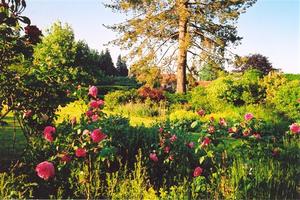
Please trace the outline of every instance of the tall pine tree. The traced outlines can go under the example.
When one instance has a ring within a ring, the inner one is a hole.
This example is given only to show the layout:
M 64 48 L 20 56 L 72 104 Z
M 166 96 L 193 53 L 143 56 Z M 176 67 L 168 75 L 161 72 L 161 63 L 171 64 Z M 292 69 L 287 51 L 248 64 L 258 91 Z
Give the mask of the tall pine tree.
M 150 0 L 116 0 L 111 4 L 105 5 L 115 11 L 128 13 L 132 17 L 124 22 L 107 27 L 119 33 L 121 37 L 111 42 L 131 51 L 128 56 L 134 60 L 134 65 L 142 66 L 146 65 L 151 66 L 169 66 L 175 64 L 177 71 L 177 93 L 186 93 L 186 79 L 187 59 L 200 61 L 201 53 L 210 51 L 203 45 L 203 41 L 207 40 L 214 44 L 213 46 L 214 50 L 212 56 L 216 59 L 222 59 L 226 45 L 234 44 L 241 39 L 237 34 L 235 23 L 241 13 L 254 4 L 257 0 Z
M 128 76 L 128 70 L 127 66 L 126 61 L 122 59 L 121 55 L 119 55 L 117 60 L 116 67 L 117 71 L 119 76 L 124 76 L 124 77 Z

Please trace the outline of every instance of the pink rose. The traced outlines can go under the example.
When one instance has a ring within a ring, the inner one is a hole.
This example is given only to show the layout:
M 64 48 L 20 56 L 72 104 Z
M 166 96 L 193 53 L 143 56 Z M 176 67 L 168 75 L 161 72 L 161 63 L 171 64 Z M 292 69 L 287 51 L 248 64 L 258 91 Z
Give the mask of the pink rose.
M 158 158 L 156 154 L 157 153 L 150 153 L 150 155 L 149 156 L 152 161 L 157 162 L 158 162 Z
M 249 137 L 250 131 L 249 130 L 245 130 L 243 133 L 243 136 L 247 137 L 248 135 Z
M 203 169 L 202 168 L 198 166 L 198 167 L 195 168 L 193 174 L 194 177 L 197 177 L 201 175 L 203 171 Z
M 294 123 L 290 125 L 290 131 L 295 134 L 300 133 L 300 125 L 296 123 Z
M 176 141 L 177 140 L 177 136 L 175 134 L 171 136 L 170 141 L 172 143 Z
M 53 140 L 53 135 L 51 134 L 54 134 L 56 130 L 54 127 L 50 126 L 46 126 L 44 130 L 44 137 L 47 141 L 52 142 Z
M 189 142 L 187 145 L 188 147 L 192 149 L 194 146 L 194 142 Z
M 170 147 L 168 146 L 167 145 L 164 149 L 165 154 L 166 153 L 169 153 L 170 151 Z
M 36 166 L 35 171 L 36 171 L 38 176 L 43 179 L 46 180 L 47 180 L 55 175 L 55 171 L 54 166 L 51 162 L 45 161 L 40 163 Z
M 251 120 L 252 118 L 253 120 L 253 116 L 254 117 L 252 113 L 247 113 L 244 115 L 244 119 L 247 121 Z
M 93 86 L 89 88 L 89 90 L 88 94 L 93 97 L 96 98 L 98 93 L 98 90 L 96 86 Z
M 98 120 L 99 118 L 100 117 L 96 114 L 94 115 L 92 115 L 92 121 L 94 122 Z
M 75 155 L 78 157 L 86 157 L 86 150 L 83 148 L 78 148 L 77 150 L 76 148 Z
M 87 117 L 91 117 L 93 115 L 93 111 L 92 110 L 88 110 L 86 113 L 86 114 Z
M 98 143 L 105 139 L 107 136 L 106 134 L 102 133 L 103 132 L 99 129 L 96 129 L 92 132 L 91 137 L 93 141 L 93 142 Z
M 71 161 L 71 156 L 66 153 L 63 153 L 62 157 L 61 155 L 61 160 L 62 162 L 66 162 L 66 163 Z
M 90 131 L 86 129 L 83 131 L 83 135 L 89 135 L 90 133 Z
M 99 106 L 96 100 L 92 100 L 90 103 L 90 107 L 93 108 L 98 108 Z
M 205 111 L 202 109 L 201 109 L 197 111 L 197 114 L 200 116 L 204 116 L 205 115 Z
M 104 105 L 104 101 L 100 99 L 101 100 L 97 100 L 98 107 L 100 107 Z
M 227 126 L 227 123 L 224 118 L 220 118 L 219 123 L 221 126 Z
M 208 132 L 211 134 L 215 132 L 215 127 L 211 125 L 210 127 L 209 125 Z
M 236 127 L 232 127 L 228 129 L 228 132 L 231 133 L 236 133 L 237 132 L 237 128 Z
M 161 126 L 159 129 L 159 133 L 163 133 L 164 130 Z
M 207 137 L 206 136 L 201 144 L 201 147 L 204 148 L 208 146 L 211 142 L 210 138 Z
M 253 136 L 258 140 L 261 139 L 261 135 L 260 134 L 255 132 L 254 134 L 253 132 Z

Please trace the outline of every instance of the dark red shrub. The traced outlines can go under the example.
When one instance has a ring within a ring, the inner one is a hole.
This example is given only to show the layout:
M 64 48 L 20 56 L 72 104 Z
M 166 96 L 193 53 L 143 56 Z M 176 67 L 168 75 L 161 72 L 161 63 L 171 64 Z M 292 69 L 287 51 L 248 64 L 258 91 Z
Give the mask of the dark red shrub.
M 162 90 L 161 89 L 157 89 L 153 88 L 153 89 L 149 87 L 143 87 L 138 90 L 138 92 L 139 96 L 144 100 L 148 98 L 149 98 L 153 101 L 159 102 L 160 101 L 164 99 L 165 99 L 165 97 Z

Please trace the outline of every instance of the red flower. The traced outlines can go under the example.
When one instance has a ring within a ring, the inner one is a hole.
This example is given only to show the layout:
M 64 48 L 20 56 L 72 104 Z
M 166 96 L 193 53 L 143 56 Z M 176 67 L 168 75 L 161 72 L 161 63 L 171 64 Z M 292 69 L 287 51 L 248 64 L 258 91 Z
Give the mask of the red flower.
M 92 110 L 88 110 L 86 113 L 86 116 L 89 117 L 93 116 L 93 111 Z
M 172 143 L 176 141 L 177 140 L 177 136 L 175 134 L 171 136 L 170 141 Z
M 201 109 L 197 111 L 197 114 L 200 116 L 204 116 L 205 114 L 205 110 Z
M 204 148 L 208 146 L 211 142 L 210 138 L 207 137 L 206 136 L 201 144 L 201 147 Z
M 243 133 L 243 136 L 247 137 L 248 135 L 249 137 L 250 131 L 249 130 L 245 130 Z
M 93 108 L 98 108 L 99 105 L 98 104 L 96 100 L 92 100 L 90 103 L 90 107 Z
M 62 157 L 61 155 L 61 160 L 62 162 L 66 162 L 66 163 L 71 161 L 71 156 L 66 153 L 63 153 Z
M 86 150 L 83 148 L 78 148 L 77 150 L 76 148 L 75 155 L 78 157 L 86 157 Z
M 54 134 L 56 130 L 55 128 L 51 126 L 47 126 L 46 128 L 45 126 L 44 133 L 44 137 L 47 141 L 52 142 L 53 140 L 53 135 L 51 134 Z
M 91 86 L 89 89 L 89 90 L 88 94 L 93 97 L 96 98 L 98 93 L 98 90 L 96 86 Z
M 107 136 L 107 135 L 103 133 L 100 129 L 96 129 L 92 132 L 91 137 L 93 141 L 93 142 L 98 143 L 105 139 Z
M 188 147 L 192 149 L 194 146 L 194 142 L 189 142 L 187 145 Z
M 215 127 L 211 125 L 210 127 L 209 125 L 208 132 L 211 134 L 215 132 Z
M 173 161 L 174 159 L 174 155 L 170 155 L 169 158 L 169 160 Z
M 149 156 L 152 161 L 157 162 L 158 162 L 158 158 L 156 154 L 157 153 L 150 153 L 150 155 Z
M 164 130 L 161 126 L 159 129 L 159 133 L 163 133 L 163 129 Z
M 252 118 L 253 120 L 253 116 L 254 117 L 252 113 L 247 113 L 244 115 L 244 119 L 247 121 L 251 120 Z
M 36 171 L 38 176 L 43 179 L 46 180 L 47 180 L 55 175 L 55 171 L 54 166 L 51 162 L 45 161 L 40 163 L 36 166 L 35 171 Z
M 219 123 L 221 126 L 227 126 L 227 123 L 224 118 L 220 118 Z
M 193 174 L 194 177 L 197 177 L 201 175 L 203 171 L 203 169 L 202 168 L 198 166 L 198 167 L 195 168 Z
M 255 132 L 254 134 L 253 132 L 253 135 L 255 138 L 259 140 L 260 138 L 261 140 L 261 135 L 260 134 Z
M 166 153 L 169 153 L 170 151 L 170 147 L 168 146 L 167 145 L 164 149 L 165 154 Z
M 300 133 L 300 125 L 296 123 L 294 123 L 290 125 L 290 131 L 295 134 Z

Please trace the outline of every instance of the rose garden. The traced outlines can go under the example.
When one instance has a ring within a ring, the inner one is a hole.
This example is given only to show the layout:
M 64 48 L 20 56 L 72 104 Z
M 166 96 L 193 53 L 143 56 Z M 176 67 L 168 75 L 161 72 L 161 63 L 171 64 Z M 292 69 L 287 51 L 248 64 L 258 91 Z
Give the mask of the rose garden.
M 245 59 L 236 59 L 234 63 L 239 70 L 227 71 L 221 68 L 213 75 L 206 69 L 198 73 L 211 78 L 206 81 L 197 81 L 191 78 L 192 72 L 185 74 L 182 88 L 180 75 L 168 76 L 159 67 L 147 68 L 149 56 L 143 55 L 146 59 L 131 65 L 129 73 L 125 61 L 119 57 L 117 67 L 109 67 L 112 63 L 108 50 L 100 53 L 92 49 L 84 42 L 75 40 L 72 28 L 59 22 L 54 23 L 47 33 L 42 33 L 39 28 L 31 24 L 30 19 L 21 15 L 26 6 L 25 0 L 1 0 L 0 5 L 1 58 L 0 68 L 0 199 L 11 199 L 43 198 L 50 199 L 240 199 L 298 199 L 300 192 L 300 141 L 300 75 L 283 73 L 273 68 L 264 56 L 256 54 Z M 246 0 L 238 6 L 234 3 L 228 5 L 233 9 L 251 2 Z M 254 64 L 264 59 L 266 68 Z M 210 64 L 205 67 L 218 64 L 210 56 Z M 118 1 L 121 7 L 128 8 L 121 3 L 131 1 Z M 176 4 L 181 9 L 179 0 Z M 173 1 L 157 1 L 171 3 Z

